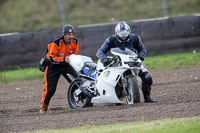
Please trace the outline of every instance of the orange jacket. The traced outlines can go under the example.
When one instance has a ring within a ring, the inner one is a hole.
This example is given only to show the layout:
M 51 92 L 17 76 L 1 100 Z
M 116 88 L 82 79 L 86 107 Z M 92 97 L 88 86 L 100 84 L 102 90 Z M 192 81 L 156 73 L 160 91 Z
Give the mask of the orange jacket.
M 65 62 L 65 57 L 71 54 L 77 54 L 79 50 L 79 43 L 77 39 L 75 38 L 72 39 L 69 44 L 66 44 L 64 41 L 64 36 L 60 36 L 56 38 L 49 44 L 48 45 L 48 50 L 46 56 L 47 59 L 53 64 L 60 64 Z

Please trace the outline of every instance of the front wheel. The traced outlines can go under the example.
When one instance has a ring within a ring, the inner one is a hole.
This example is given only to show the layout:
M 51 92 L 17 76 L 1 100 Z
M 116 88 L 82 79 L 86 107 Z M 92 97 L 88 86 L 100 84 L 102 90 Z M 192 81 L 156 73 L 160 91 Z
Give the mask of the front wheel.
M 140 95 L 139 91 L 138 82 L 136 76 L 130 75 L 129 75 L 125 77 L 127 82 L 127 91 L 128 95 L 126 96 L 126 100 L 128 104 L 130 104 L 139 103 L 140 101 Z
M 91 100 L 92 99 L 87 97 L 81 92 L 80 88 L 83 82 L 84 81 L 80 78 L 76 78 L 70 85 L 68 91 L 68 103 L 70 108 L 73 109 L 78 109 L 86 107 L 91 107 L 92 105 Z

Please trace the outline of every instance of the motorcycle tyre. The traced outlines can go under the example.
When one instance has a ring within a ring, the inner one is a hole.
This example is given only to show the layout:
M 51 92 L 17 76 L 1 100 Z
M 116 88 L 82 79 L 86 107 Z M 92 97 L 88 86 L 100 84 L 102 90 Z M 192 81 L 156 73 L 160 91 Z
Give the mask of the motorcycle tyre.
M 132 89 L 134 99 L 134 103 L 132 104 L 136 103 L 140 103 L 140 96 L 138 84 L 137 77 L 132 75 L 128 75 L 127 78 L 128 78 L 127 82 L 129 82 L 129 85 L 133 86 L 131 87 Z M 126 99 L 127 100 L 128 100 L 127 96 Z M 128 104 L 128 101 L 127 102 Z
M 93 105 L 93 103 L 91 103 L 91 98 L 89 98 L 85 96 L 85 101 L 82 106 L 79 106 L 76 102 L 76 101 L 73 96 L 73 92 L 78 88 L 74 88 L 76 87 L 74 86 L 76 82 L 79 86 L 83 81 L 80 77 L 79 77 L 75 79 L 70 85 L 68 89 L 68 98 L 67 96 L 68 100 L 68 104 L 71 109 L 79 109 L 87 107 L 92 107 Z

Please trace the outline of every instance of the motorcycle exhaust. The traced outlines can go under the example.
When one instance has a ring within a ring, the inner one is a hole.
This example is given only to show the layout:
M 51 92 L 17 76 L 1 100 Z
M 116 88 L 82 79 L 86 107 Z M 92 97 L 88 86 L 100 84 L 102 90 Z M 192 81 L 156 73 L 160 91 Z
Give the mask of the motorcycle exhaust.
M 66 74 L 71 81 L 72 82 L 76 79 L 72 76 L 74 75 L 68 74 Z
M 94 97 L 93 94 L 92 94 L 86 89 L 83 88 L 85 87 L 80 87 L 80 89 L 85 96 L 91 99 L 92 98 Z

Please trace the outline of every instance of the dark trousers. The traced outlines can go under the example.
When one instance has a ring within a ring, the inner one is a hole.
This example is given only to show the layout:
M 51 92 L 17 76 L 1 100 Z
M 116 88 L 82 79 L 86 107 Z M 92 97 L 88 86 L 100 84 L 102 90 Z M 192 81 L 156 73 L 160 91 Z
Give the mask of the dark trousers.
M 60 65 L 54 64 L 50 64 L 52 65 L 47 66 L 45 70 L 44 79 L 44 88 L 43 86 L 44 91 L 42 97 L 42 102 L 41 100 L 42 104 L 44 102 L 45 104 L 49 104 L 50 101 L 56 90 L 58 81 L 60 77 L 60 75 L 63 75 L 68 82 L 70 83 L 72 82 L 68 76 L 66 75 L 68 74 L 72 75 L 75 79 L 78 76 L 74 69 L 68 64 Z
M 142 81 L 142 91 L 145 97 L 147 94 L 149 96 L 150 95 L 151 87 L 151 86 L 153 83 L 152 77 L 148 71 L 144 72 L 143 73 L 140 69 L 139 73 L 140 74 L 138 74 Z

